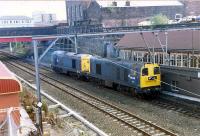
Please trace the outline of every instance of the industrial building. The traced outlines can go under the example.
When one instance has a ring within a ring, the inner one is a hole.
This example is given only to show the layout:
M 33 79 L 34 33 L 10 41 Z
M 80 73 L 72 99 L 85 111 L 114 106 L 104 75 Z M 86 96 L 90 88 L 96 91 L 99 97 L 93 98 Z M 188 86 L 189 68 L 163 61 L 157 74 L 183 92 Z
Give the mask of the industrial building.
M 120 26 L 130 26 L 135 25 L 145 19 L 145 18 L 160 14 L 166 15 L 169 19 L 174 19 L 176 13 L 177 14 L 184 14 L 184 4 L 178 1 L 153 1 L 155 2 L 149 1 L 133 1 L 125 0 L 115 1 L 97 0 L 91 1 L 93 0 L 87 0 L 83 1 L 79 0 L 66 0 L 66 7 L 67 17 L 68 23 L 73 26 L 75 21 L 91 20 L 99 22 L 103 24 L 103 26 L 107 27 Z
M 0 17 L 0 26 L 1 28 L 12 27 L 32 27 L 33 25 L 32 19 L 30 17 L 24 16 L 4 16 Z
M 33 21 L 35 26 L 44 25 L 52 25 L 56 20 L 56 14 L 49 13 L 39 12 L 34 12 L 32 13 Z

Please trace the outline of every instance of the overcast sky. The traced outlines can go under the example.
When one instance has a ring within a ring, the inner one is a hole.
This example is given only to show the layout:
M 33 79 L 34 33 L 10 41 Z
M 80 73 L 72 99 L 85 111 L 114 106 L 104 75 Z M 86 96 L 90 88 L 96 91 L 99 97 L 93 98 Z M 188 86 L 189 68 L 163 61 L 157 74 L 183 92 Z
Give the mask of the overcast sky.
M 65 1 L 63 0 L 44 0 L 28 0 L 24 1 L 18 0 L 13 1 L 9 0 L 4 1 L 0 0 L 0 16 L 15 15 L 23 15 L 31 17 L 32 16 L 32 12 L 37 11 L 44 11 L 47 13 L 55 13 L 57 17 L 57 19 L 61 20 L 65 20 L 66 18 Z

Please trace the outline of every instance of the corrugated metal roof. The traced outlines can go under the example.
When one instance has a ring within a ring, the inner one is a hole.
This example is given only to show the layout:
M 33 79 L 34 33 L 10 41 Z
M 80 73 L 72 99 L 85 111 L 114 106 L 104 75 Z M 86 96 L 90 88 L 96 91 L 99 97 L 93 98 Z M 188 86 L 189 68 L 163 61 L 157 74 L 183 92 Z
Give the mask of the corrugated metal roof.
M 126 1 L 128 0 L 115 0 L 116 3 L 117 1 L 117 5 L 116 7 L 144 7 L 155 6 L 182 6 L 184 5 L 180 2 L 176 0 L 163 0 L 159 1 L 157 0 L 139 1 L 139 0 L 137 1 L 129 0 L 130 2 L 130 6 L 126 6 Z M 115 6 L 112 5 L 112 2 L 114 1 L 110 0 L 96 0 L 97 3 L 102 7 L 115 7 Z
M 179 31 L 169 31 L 168 34 L 168 49 L 171 50 L 196 50 L 200 51 L 200 30 L 183 30 Z M 139 33 L 127 34 L 118 42 L 117 46 L 122 49 L 128 49 L 132 48 L 139 49 L 146 48 L 146 46 L 142 37 L 140 33 L 141 32 L 137 32 Z M 152 48 L 154 44 L 155 49 L 156 48 L 161 48 L 161 47 L 157 39 L 155 41 L 155 34 L 154 36 L 152 32 L 147 32 L 143 33 L 145 40 Z M 165 44 L 166 39 L 165 39 L 166 37 L 164 33 L 165 32 L 159 32 L 158 35 L 163 45 L 164 44 Z
M 21 91 L 22 88 L 20 87 L 22 87 L 21 84 L 14 75 L 1 61 L 0 63 L 0 95 L 13 93 L 17 93 L 17 92 Z
M 1 15 L 0 20 L 31 20 L 31 18 L 26 16 L 2 16 Z

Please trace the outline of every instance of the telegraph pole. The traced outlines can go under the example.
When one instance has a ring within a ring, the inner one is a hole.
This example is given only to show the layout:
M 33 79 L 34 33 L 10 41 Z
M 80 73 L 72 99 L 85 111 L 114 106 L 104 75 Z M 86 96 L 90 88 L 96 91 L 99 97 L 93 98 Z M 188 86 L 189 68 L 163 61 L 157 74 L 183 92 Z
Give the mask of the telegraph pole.
M 37 96 L 37 105 L 36 120 L 36 124 L 39 131 L 39 133 L 43 133 L 42 118 L 42 109 L 41 111 L 42 104 L 41 100 L 40 85 L 39 71 L 38 58 L 38 54 L 37 41 L 35 40 L 33 40 L 34 51 L 35 67 L 36 80 Z

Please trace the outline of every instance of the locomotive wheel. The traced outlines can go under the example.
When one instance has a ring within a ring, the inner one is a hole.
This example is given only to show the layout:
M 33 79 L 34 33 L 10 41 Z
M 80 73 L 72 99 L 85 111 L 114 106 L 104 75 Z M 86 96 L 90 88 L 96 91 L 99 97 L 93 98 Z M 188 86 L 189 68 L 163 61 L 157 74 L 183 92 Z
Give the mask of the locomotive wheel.
M 121 86 L 119 85 L 117 85 L 117 91 L 121 92 L 122 90 Z
M 132 96 L 136 96 L 137 94 L 136 95 L 136 90 L 134 88 L 130 88 L 131 97 Z
M 114 82 L 112 86 L 115 91 L 117 91 L 117 86 L 119 86 L 115 83 Z

